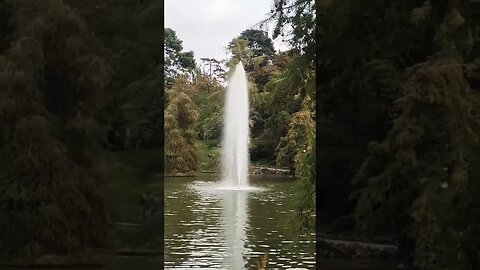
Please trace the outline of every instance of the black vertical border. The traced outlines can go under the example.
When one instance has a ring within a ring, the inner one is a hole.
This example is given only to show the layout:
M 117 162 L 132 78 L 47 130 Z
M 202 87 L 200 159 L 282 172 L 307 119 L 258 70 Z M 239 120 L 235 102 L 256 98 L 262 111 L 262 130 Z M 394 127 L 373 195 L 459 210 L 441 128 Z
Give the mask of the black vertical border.
M 318 197 L 319 191 L 319 182 L 318 173 L 320 169 L 320 165 L 318 160 L 319 154 L 319 147 L 320 143 L 318 134 L 319 129 L 318 125 L 319 121 L 318 115 L 320 110 L 319 105 L 318 85 L 320 85 L 319 80 L 320 77 L 318 73 L 319 57 L 319 44 L 317 44 L 319 37 L 319 33 L 318 2 L 319 0 L 315 0 L 315 32 L 314 39 L 315 47 L 315 130 L 315 167 L 316 172 L 315 175 L 316 179 L 315 180 L 315 200 L 316 198 L 315 207 L 315 234 L 316 256 L 316 265 L 315 269 L 318 269 L 320 266 L 320 257 L 319 253 L 320 249 L 319 242 L 319 232 L 320 224 L 319 201 Z

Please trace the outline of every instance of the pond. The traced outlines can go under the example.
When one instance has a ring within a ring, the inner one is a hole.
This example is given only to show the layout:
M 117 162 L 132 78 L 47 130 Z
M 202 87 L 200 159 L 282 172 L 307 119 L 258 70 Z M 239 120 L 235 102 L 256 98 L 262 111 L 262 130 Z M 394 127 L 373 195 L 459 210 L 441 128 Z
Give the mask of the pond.
M 300 234 L 292 223 L 292 219 L 295 213 L 293 195 L 294 182 L 293 178 L 274 176 L 251 176 L 251 185 L 260 189 L 253 191 L 239 191 L 219 190 L 212 187 L 218 183 L 218 176 L 212 175 L 203 175 L 195 178 L 185 177 L 166 177 L 164 182 L 165 222 L 164 229 L 165 269 L 183 269 L 187 268 L 218 269 L 255 269 L 260 256 L 267 253 L 268 259 L 268 269 L 315 269 L 315 248 L 314 233 Z

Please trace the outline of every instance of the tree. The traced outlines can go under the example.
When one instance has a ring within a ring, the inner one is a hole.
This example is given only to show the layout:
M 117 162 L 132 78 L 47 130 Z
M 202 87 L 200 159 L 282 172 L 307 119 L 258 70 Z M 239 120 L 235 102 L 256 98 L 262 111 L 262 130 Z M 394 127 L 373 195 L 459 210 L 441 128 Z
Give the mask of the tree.
M 253 29 L 247 29 L 229 43 L 228 48 L 231 54 L 231 57 L 227 64 L 231 69 L 241 60 L 244 65 L 248 78 L 251 101 L 250 111 L 251 119 L 251 134 L 252 140 L 250 145 L 251 157 L 253 159 L 275 160 L 275 150 L 282 136 L 286 134 L 288 123 L 284 116 L 288 119 L 293 111 L 289 110 L 292 104 L 298 104 L 298 99 L 287 101 L 285 99 L 285 91 L 293 94 L 288 96 L 293 97 L 294 93 L 297 89 L 296 84 L 293 88 L 286 90 L 288 87 L 282 88 L 283 80 L 275 80 L 282 74 L 286 76 L 287 72 L 282 73 L 282 69 L 287 67 L 293 57 L 287 53 L 276 55 L 274 50 L 272 41 L 268 36 L 266 32 Z M 272 99 L 276 99 L 280 97 L 278 100 L 272 101 Z M 278 110 L 284 110 L 280 114 Z M 285 105 L 284 107 L 278 105 L 280 104 Z M 277 91 L 276 87 L 281 88 Z
M 294 30 L 289 35 L 289 40 L 293 49 L 288 53 L 291 59 L 283 70 L 277 74 L 273 73 L 268 82 L 261 90 L 267 104 L 269 117 L 265 123 L 265 128 L 258 139 L 254 139 L 254 146 L 261 149 L 275 149 L 275 154 L 278 164 L 290 167 L 299 178 L 297 187 L 295 191 L 297 206 L 297 217 L 303 227 L 310 230 L 314 229 L 315 225 L 312 214 L 315 210 L 316 186 L 315 162 L 316 158 L 315 150 L 315 126 L 316 112 L 315 101 L 316 97 L 314 68 L 315 46 L 314 40 L 315 16 L 314 1 L 307 1 L 303 0 L 291 1 L 274 1 L 275 8 L 264 22 L 276 21 L 276 26 L 273 37 L 275 38 L 281 34 L 287 34 L 285 29 L 289 27 Z M 257 82 L 262 81 L 262 76 L 256 76 Z
M 224 103 L 224 89 L 216 80 L 211 77 L 204 75 L 199 75 L 194 85 L 196 94 L 193 100 L 198 107 L 199 115 L 197 128 L 199 137 L 204 140 L 209 139 L 219 139 L 221 135 L 222 121 L 222 111 Z
M 225 80 L 226 72 L 222 66 L 223 61 L 219 61 L 213 58 L 201 58 L 202 62 L 202 73 L 220 82 L 222 82 Z
M 287 135 L 281 138 L 280 142 L 277 147 L 277 163 L 289 166 L 292 164 L 295 170 L 295 175 L 300 178 L 298 188 L 302 192 L 297 192 L 297 218 L 301 229 L 315 229 L 315 218 L 314 218 L 316 199 L 315 194 L 316 179 L 315 145 L 315 123 L 313 115 L 309 110 L 296 112 L 292 117 L 287 134 Z
M 254 121 L 254 126 L 252 132 L 252 139 L 253 143 L 252 156 L 258 155 L 274 161 L 276 154 L 275 150 L 280 142 L 280 139 L 287 134 L 289 124 L 292 119 L 292 115 L 302 110 L 302 104 L 305 99 L 314 100 L 314 84 L 314 73 L 313 69 L 304 69 L 304 58 L 297 55 L 292 57 L 288 65 L 281 71 L 274 71 L 270 77 L 268 83 L 263 87 L 262 92 L 252 92 L 252 114 Z M 297 82 L 304 82 L 300 84 Z
M 230 68 L 235 66 L 241 60 L 245 68 L 246 72 L 251 72 L 259 67 L 266 65 L 268 60 L 271 60 L 275 53 L 272 40 L 269 38 L 267 33 L 263 31 L 254 29 L 247 29 L 229 43 L 227 47 L 228 51 L 232 54 L 231 61 L 227 64 Z
M 303 53 L 307 54 L 309 59 L 313 59 L 315 55 L 315 44 L 316 6 L 321 8 L 321 6 L 330 1 L 295 0 L 273 0 L 274 4 L 268 18 L 258 24 L 261 26 L 266 28 L 267 23 L 274 22 L 275 24 L 273 35 L 274 39 L 280 36 L 284 36 L 293 48 Z
M 194 58 L 194 55 L 192 51 L 184 52 L 183 51 L 182 41 L 177 37 L 175 31 L 169 28 L 165 28 L 164 33 L 164 60 L 165 86 L 168 88 L 179 75 L 186 75 L 193 76 L 193 72 L 196 66 Z
M 252 60 L 253 56 L 253 50 L 248 45 L 248 41 L 242 38 L 234 38 L 229 44 L 228 48 L 231 52 L 232 56 L 227 64 L 230 71 L 233 71 L 233 69 L 240 61 L 243 63 L 246 72 L 250 72 L 253 68 Z
M 9 1 L 16 24 L 10 47 L 0 56 L 0 159 L 0 227 L 4 234 L 0 241 L 0 252 L 5 255 L 20 255 L 36 256 L 44 254 L 65 254 L 104 244 L 108 228 L 108 217 L 103 200 L 98 193 L 98 172 L 95 168 L 95 154 L 103 133 L 94 118 L 100 104 L 102 92 L 108 83 L 110 72 L 103 59 L 97 56 L 97 45 L 83 20 L 67 5 L 60 1 Z
M 272 41 L 267 32 L 261 30 L 255 29 L 247 29 L 240 34 L 238 38 L 246 40 L 248 44 L 248 47 L 252 49 L 253 53 L 253 57 L 266 56 L 272 56 L 276 53 Z
M 413 22 L 419 27 L 434 26 L 435 34 L 430 42 L 431 54 L 428 60 L 416 64 L 407 71 L 407 81 L 403 84 L 401 96 L 397 101 L 401 111 L 385 139 L 380 143 L 372 143 L 370 154 L 363 164 L 357 175 L 357 180 L 362 184 L 355 213 L 358 230 L 365 232 L 373 232 L 386 225 L 400 237 L 402 250 L 406 252 L 413 250 L 412 257 L 418 269 L 475 269 L 478 265 L 478 254 L 480 243 L 472 237 L 479 230 L 477 200 L 471 196 L 477 196 L 476 191 L 470 192 L 476 185 L 478 146 L 480 121 L 476 112 L 480 106 L 478 93 L 472 89 L 468 82 L 472 72 L 465 73 L 464 68 L 478 69 L 472 49 L 477 46 L 478 38 L 468 38 L 472 33 L 470 28 L 475 26 L 467 15 L 471 7 L 466 3 L 455 2 L 448 6 L 443 3 L 427 4 L 413 9 Z M 457 247 L 453 253 L 452 246 Z
M 405 70 L 412 65 L 426 60 L 426 52 L 431 51 L 433 46 L 432 41 L 435 34 L 432 24 L 422 24 L 415 28 L 411 21 L 412 11 L 417 5 L 416 1 L 391 2 L 368 1 L 364 2 L 352 1 L 335 2 L 318 1 L 318 45 L 317 80 L 319 133 L 318 158 L 319 166 L 323 168 L 319 173 L 319 204 L 323 213 L 337 216 L 349 216 L 356 204 L 355 200 L 349 200 L 349 194 L 358 187 L 351 183 L 354 176 L 367 156 L 367 145 L 373 141 L 383 141 L 391 127 L 392 121 L 399 113 L 394 101 L 400 97 L 402 83 L 406 75 Z M 353 220 L 349 219 L 346 225 L 353 226 Z
M 186 77 L 180 77 L 175 82 L 167 93 L 168 97 L 168 102 L 165 111 L 165 169 L 167 173 L 177 174 L 181 173 L 188 174 L 196 171 L 199 163 L 197 153 L 197 134 L 195 130 L 199 116 L 197 107 L 191 98 L 195 94 L 196 90 Z
M 86 19 L 90 27 L 95 30 L 95 34 L 102 46 L 102 54 L 112 68 L 112 81 L 107 87 L 105 92 L 105 104 L 99 114 L 99 119 L 106 128 L 106 137 L 105 144 L 109 149 L 122 150 L 139 149 L 149 147 L 159 147 L 163 141 L 163 107 L 164 101 L 162 59 L 163 49 L 157 45 L 163 41 L 163 30 L 160 17 L 163 12 L 163 6 L 162 1 L 156 0 L 134 1 L 130 0 L 108 1 L 70 1 Z

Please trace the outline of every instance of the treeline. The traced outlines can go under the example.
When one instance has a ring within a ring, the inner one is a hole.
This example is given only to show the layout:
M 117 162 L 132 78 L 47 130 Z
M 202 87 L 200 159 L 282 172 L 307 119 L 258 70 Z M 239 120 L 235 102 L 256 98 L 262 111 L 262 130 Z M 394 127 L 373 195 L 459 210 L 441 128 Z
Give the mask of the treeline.
M 366 237 L 392 235 L 397 238 L 402 258 L 413 261 L 416 269 L 477 269 L 479 265 L 479 198 L 478 159 L 480 155 L 478 142 L 480 134 L 478 112 L 479 107 L 480 7 L 478 1 L 321 1 L 317 2 L 317 65 L 319 184 L 319 213 L 325 225 L 334 220 L 329 226 L 344 231 L 355 231 Z
M 1 0 L 0 5 L 0 231 L 0 256 L 32 258 L 45 254 L 71 254 L 89 247 L 108 246 L 110 214 L 99 188 L 107 181 L 108 168 L 103 167 L 102 152 L 108 150 L 120 150 L 161 147 L 163 138 L 163 67 L 161 43 L 163 30 L 162 23 L 163 1 L 145 1 L 123 0 L 118 1 L 22 0 Z

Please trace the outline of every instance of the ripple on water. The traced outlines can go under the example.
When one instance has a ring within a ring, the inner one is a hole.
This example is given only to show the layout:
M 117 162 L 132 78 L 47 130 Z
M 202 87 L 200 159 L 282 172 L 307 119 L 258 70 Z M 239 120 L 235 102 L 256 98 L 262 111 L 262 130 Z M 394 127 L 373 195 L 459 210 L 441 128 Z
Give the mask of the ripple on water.
M 186 184 L 171 186 L 165 185 L 165 251 L 165 269 L 188 269 L 193 268 L 212 269 L 246 269 L 255 268 L 259 256 L 268 253 L 270 269 L 315 269 L 315 254 L 315 242 L 304 239 L 294 241 L 299 238 L 288 221 L 294 214 L 291 192 L 291 184 L 269 184 L 253 183 L 259 189 L 253 190 L 230 190 L 218 188 L 218 184 L 211 181 L 192 181 Z

